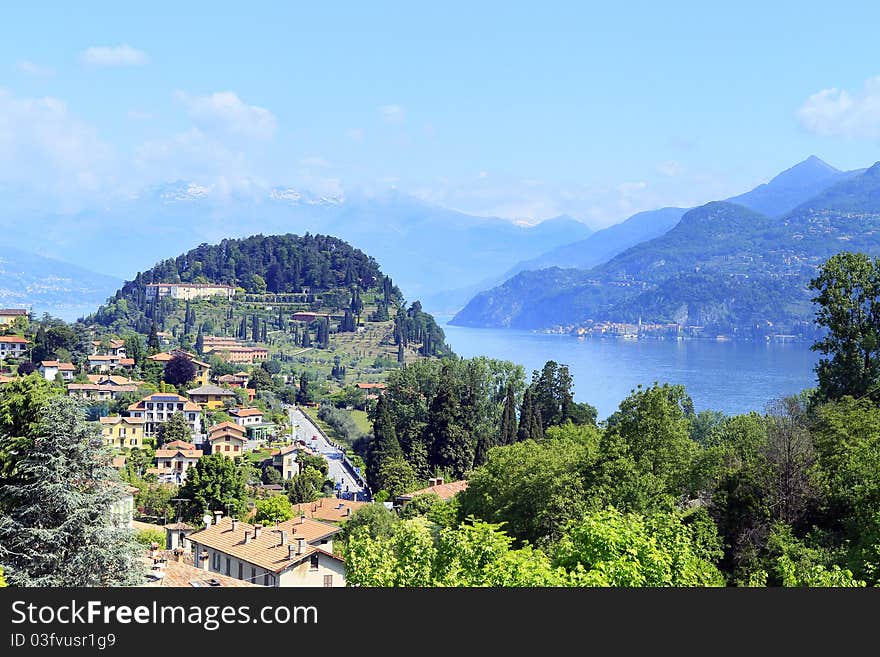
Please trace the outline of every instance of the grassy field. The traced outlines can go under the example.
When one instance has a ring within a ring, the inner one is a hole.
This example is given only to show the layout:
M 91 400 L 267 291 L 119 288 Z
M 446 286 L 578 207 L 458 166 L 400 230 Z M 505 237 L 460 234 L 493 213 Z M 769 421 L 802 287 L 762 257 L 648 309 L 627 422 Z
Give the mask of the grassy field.
M 359 430 L 363 433 L 368 434 L 372 434 L 372 423 L 365 411 L 353 410 L 349 412 Z

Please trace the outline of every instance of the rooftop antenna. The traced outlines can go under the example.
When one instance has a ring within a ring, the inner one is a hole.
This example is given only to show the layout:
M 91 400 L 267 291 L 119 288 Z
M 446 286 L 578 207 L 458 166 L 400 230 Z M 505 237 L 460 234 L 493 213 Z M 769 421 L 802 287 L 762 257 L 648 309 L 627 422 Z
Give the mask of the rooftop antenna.
M 189 501 L 188 498 L 181 498 L 177 497 L 169 500 L 176 503 L 176 523 L 180 523 L 182 518 L 180 511 L 180 506 L 181 502 L 185 503 Z

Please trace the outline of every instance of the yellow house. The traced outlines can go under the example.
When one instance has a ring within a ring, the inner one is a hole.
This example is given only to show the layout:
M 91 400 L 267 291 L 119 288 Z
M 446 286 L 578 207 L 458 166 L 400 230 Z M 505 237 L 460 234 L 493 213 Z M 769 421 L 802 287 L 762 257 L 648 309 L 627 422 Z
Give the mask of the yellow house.
M 210 365 L 198 359 L 196 355 L 178 349 L 167 352 L 161 352 L 147 358 L 150 360 L 165 363 L 171 360 L 174 356 L 179 354 L 184 356 L 190 360 L 195 366 L 195 373 L 194 382 L 200 386 L 205 386 L 209 384 L 209 377 Z
M 228 389 L 219 386 L 208 384 L 187 391 L 187 394 L 191 401 L 200 405 L 205 409 L 212 410 L 224 407 L 227 400 L 234 402 L 237 399 L 235 393 Z
M 28 318 L 28 311 L 25 309 L 0 309 L 0 326 L 10 325 L 14 323 L 17 318 L 23 317 L 26 322 Z
M 211 454 L 219 453 L 232 458 L 243 455 L 247 441 L 245 437 L 246 430 L 235 423 L 226 421 L 211 427 L 208 430 L 208 441 L 211 446 Z
M 126 448 L 143 448 L 144 428 L 145 420 L 141 418 L 116 416 L 112 417 L 101 417 L 100 421 L 105 444 L 113 447 Z

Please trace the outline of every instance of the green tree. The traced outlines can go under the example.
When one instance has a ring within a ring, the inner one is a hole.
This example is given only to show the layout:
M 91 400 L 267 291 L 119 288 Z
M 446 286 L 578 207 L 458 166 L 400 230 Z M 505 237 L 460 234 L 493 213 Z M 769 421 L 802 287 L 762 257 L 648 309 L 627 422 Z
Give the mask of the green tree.
M 554 563 L 571 572 L 574 583 L 581 586 L 625 587 L 690 586 L 724 586 L 723 576 L 713 563 L 699 555 L 695 549 L 693 532 L 676 514 L 658 513 L 648 517 L 630 513 L 625 514 L 611 507 L 587 515 L 583 520 L 573 525 L 559 543 L 555 552 Z
M 319 471 L 312 467 L 307 467 L 300 473 L 295 475 L 289 479 L 287 483 L 288 489 L 288 497 L 291 503 L 296 504 L 311 502 L 315 500 L 319 497 L 321 489 L 325 480 L 323 475 Z
M 140 561 L 141 549 L 128 528 L 118 522 L 112 507 L 126 494 L 114 470 L 109 465 L 109 453 L 102 445 L 102 438 L 96 426 L 87 424 L 81 407 L 73 398 L 52 398 L 43 405 L 39 420 L 29 428 L 27 448 L 19 453 L 14 479 L 1 489 L 2 505 L 8 511 L 0 517 L 0 561 L 4 566 L 9 583 L 14 586 L 124 586 L 142 584 L 144 575 Z
M 296 403 L 301 404 L 306 404 L 311 401 L 311 397 L 309 389 L 309 381 L 306 372 L 304 371 L 300 374 L 298 390 L 296 396 Z
M 192 431 L 182 412 L 174 412 L 170 418 L 160 425 L 157 434 L 158 444 L 163 445 L 176 440 L 187 442 L 192 441 Z
M 204 351 L 204 335 L 202 325 L 200 325 L 198 331 L 194 347 L 197 354 L 201 356 Z
M 364 527 L 372 539 L 391 538 L 399 521 L 397 514 L 380 503 L 376 503 L 363 506 L 356 510 L 345 523 L 343 529 L 343 538 L 347 542 L 359 527 Z
M 189 469 L 186 483 L 180 490 L 180 496 L 191 501 L 187 506 L 190 519 L 199 520 L 205 512 L 222 511 L 231 515 L 236 514 L 240 517 L 246 512 L 247 490 L 246 486 L 248 474 L 244 468 L 240 467 L 229 458 L 221 454 L 213 454 L 200 458 L 194 467 Z
M 825 336 L 811 347 L 823 355 L 816 366 L 820 395 L 826 399 L 838 399 L 847 395 L 857 398 L 874 391 L 880 375 L 880 261 L 859 253 L 841 252 L 829 258 L 819 270 L 819 275 L 810 282 L 810 289 L 818 293 L 812 300 L 819 305 L 814 323 L 827 330 Z
M 396 497 L 412 490 L 418 485 L 418 480 L 415 472 L 412 466 L 402 457 L 384 459 L 379 468 L 377 479 L 377 488 L 388 491 L 390 498 L 395 499 Z
M 294 510 L 289 499 L 283 495 L 276 495 L 256 502 L 256 511 L 255 522 L 274 525 L 292 518 L 294 514 Z
M 372 416 L 373 426 L 373 437 L 369 444 L 366 456 L 367 474 L 368 483 L 376 490 L 382 489 L 379 485 L 379 473 L 382 465 L 385 461 L 402 457 L 403 453 L 397 438 L 395 424 L 387 401 L 384 395 L 379 397 Z
M 157 323 L 153 320 L 147 342 L 147 355 L 153 355 L 159 352 L 161 347 L 158 335 Z
M 14 471 L 17 462 L 21 455 L 27 452 L 31 445 L 36 426 L 41 421 L 45 402 L 55 396 L 59 395 L 59 391 L 38 372 L 24 377 L 15 378 L 4 386 L 0 398 L 0 488 Z
M 513 384 L 508 384 L 505 394 L 505 400 L 498 440 L 498 444 L 503 445 L 510 445 L 517 441 L 517 428 L 516 401 L 515 392 Z
M 474 447 L 469 436 L 460 424 L 459 413 L 459 402 L 450 364 L 445 363 L 441 372 L 440 383 L 429 410 L 426 429 L 426 441 L 429 451 L 429 462 L 433 467 L 449 471 L 454 478 L 462 478 L 474 465 Z

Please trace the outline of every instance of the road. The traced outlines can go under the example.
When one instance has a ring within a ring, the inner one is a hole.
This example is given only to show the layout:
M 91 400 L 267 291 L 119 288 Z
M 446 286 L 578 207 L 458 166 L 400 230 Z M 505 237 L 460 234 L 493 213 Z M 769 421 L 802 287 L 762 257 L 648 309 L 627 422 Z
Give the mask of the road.
M 362 493 L 364 489 L 360 486 L 344 465 L 342 460 L 343 452 L 328 442 L 307 415 L 295 406 L 289 406 L 288 410 L 291 425 L 295 439 L 302 439 L 314 450 L 324 456 L 329 465 L 329 477 L 333 479 L 335 483 L 341 484 L 340 492 Z M 317 436 L 317 440 L 312 440 L 312 436 Z

